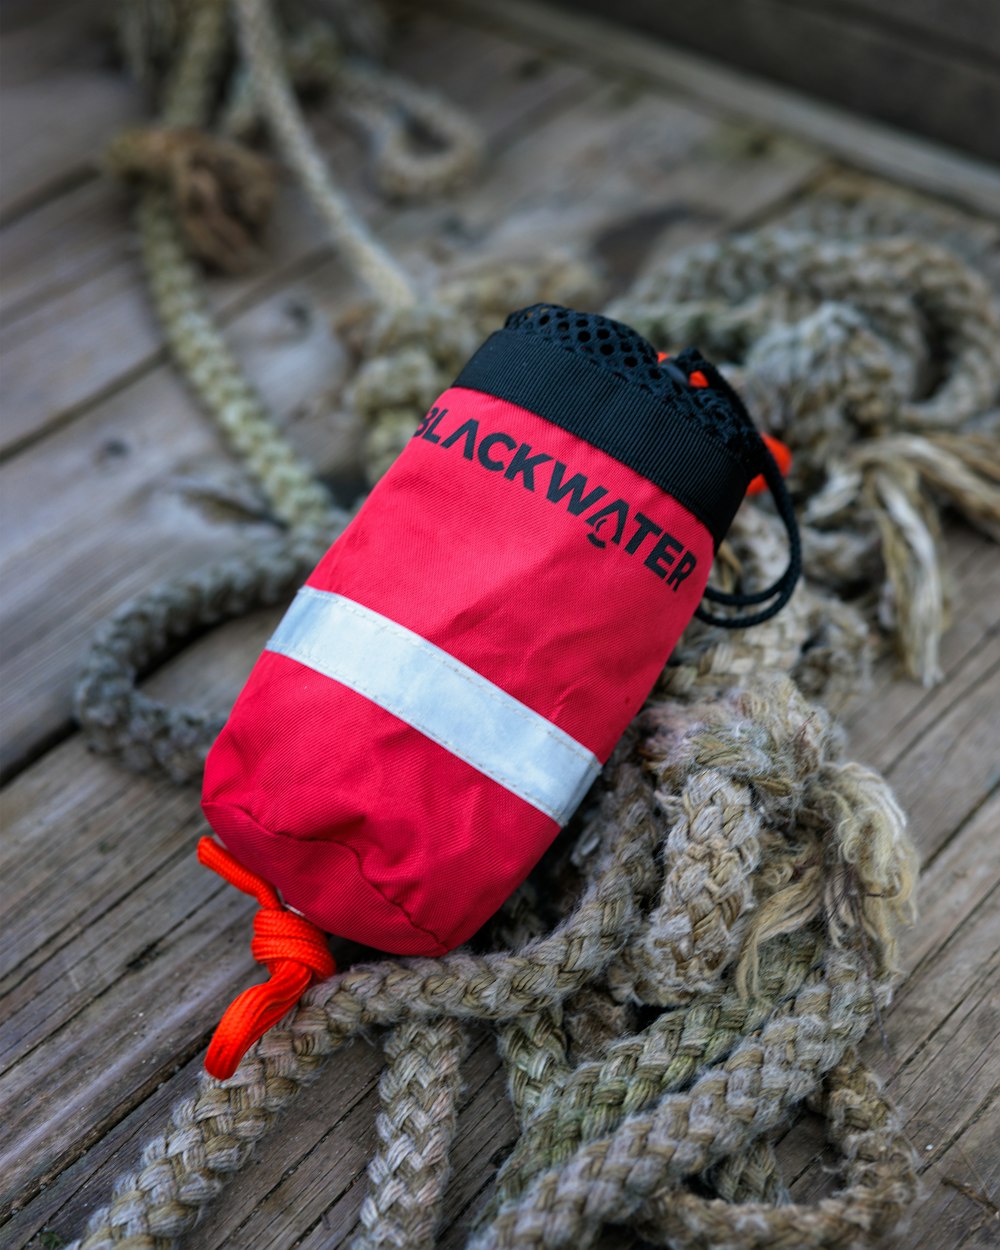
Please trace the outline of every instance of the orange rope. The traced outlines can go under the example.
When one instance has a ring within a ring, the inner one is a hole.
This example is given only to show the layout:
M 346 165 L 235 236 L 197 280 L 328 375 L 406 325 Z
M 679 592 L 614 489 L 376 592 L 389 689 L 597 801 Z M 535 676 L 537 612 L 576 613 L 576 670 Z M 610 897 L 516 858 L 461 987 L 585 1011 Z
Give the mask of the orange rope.
M 778 466 L 782 476 L 787 476 L 792 460 L 792 452 L 782 441 L 771 435 L 765 433 L 760 436 L 769 449 Z M 748 486 L 747 494 L 751 495 L 763 492 L 768 488 L 763 473 L 754 478 Z
M 257 899 L 261 906 L 254 918 L 254 936 L 250 948 L 255 959 L 266 966 L 271 976 L 266 982 L 248 988 L 236 998 L 223 1015 L 206 1054 L 205 1067 L 212 1076 L 222 1080 L 232 1076 L 249 1047 L 293 1007 L 314 979 L 324 979 L 334 974 L 336 966 L 326 944 L 326 935 L 308 920 L 284 908 L 276 891 L 271 885 L 242 866 L 224 847 L 207 837 L 201 837 L 197 850 L 199 862 L 219 874 L 224 880 Z

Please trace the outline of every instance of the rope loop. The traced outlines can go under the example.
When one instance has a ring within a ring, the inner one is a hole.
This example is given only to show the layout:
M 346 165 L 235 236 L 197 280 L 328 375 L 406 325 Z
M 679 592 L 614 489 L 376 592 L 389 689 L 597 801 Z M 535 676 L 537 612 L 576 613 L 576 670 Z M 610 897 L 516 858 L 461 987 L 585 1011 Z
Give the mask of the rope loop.
M 224 272 L 241 273 L 262 258 L 261 241 L 271 214 L 275 192 L 275 165 L 241 144 L 208 133 L 196 127 L 156 125 L 129 129 L 117 135 L 104 156 L 109 170 L 119 178 L 144 181 L 167 189 L 188 247 L 198 259 Z

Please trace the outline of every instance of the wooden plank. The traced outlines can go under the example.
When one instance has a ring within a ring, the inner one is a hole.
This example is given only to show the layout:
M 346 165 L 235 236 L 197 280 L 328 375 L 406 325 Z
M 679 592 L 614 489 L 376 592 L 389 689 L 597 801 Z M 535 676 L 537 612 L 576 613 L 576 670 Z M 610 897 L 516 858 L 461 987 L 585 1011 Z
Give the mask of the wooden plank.
M 942 641 L 943 684 L 926 691 L 914 682 L 895 680 L 896 665 L 889 658 L 878 669 L 870 689 L 858 695 L 844 717 L 851 753 L 885 773 L 911 817 L 911 830 L 925 863 L 938 855 L 950 836 L 974 813 L 998 781 L 997 745 L 999 729 L 997 699 L 1000 653 L 1000 567 L 994 544 L 974 531 L 953 526 L 948 530 L 947 543 L 953 578 L 953 623 Z
M 975 1131 L 992 1108 L 997 1094 L 995 1057 L 1000 1025 L 1000 984 L 996 948 L 1000 935 L 996 908 L 991 918 L 993 954 L 959 1007 L 939 1024 L 923 1052 L 890 1086 L 906 1110 L 906 1132 L 917 1149 L 928 1196 L 911 1215 L 904 1244 L 932 1245 L 959 1244 L 976 1233 L 984 1213 L 974 1202 L 953 1202 L 940 1188 L 943 1177 L 957 1174 L 960 1181 L 988 1196 L 992 1193 L 987 1176 L 995 1174 L 996 1150 Z M 830 1177 L 813 1168 L 792 1190 L 798 1200 L 813 1201 L 824 1192 Z M 942 1222 L 947 1224 L 950 1241 L 938 1240 Z M 966 952 L 971 957 L 978 953 L 972 949 Z
M 1000 813 L 1000 790 L 962 828 L 946 851 L 921 879 L 919 918 L 913 930 L 902 940 L 901 955 L 910 971 L 895 995 L 886 1021 L 890 1042 L 888 1065 L 894 1089 L 903 1089 L 902 1081 L 914 1061 L 925 1056 L 929 1041 L 954 1012 L 960 1011 L 983 981 L 985 969 L 995 954 L 1000 888 L 1000 865 L 982 854 L 982 846 L 994 829 Z M 882 1040 L 872 1036 L 870 1053 L 874 1059 Z
M 156 875 L 176 871 L 178 857 L 190 854 L 192 830 L 198 827 L 197 793 L 194 787 L 177 787 L 164 780 L 136 779 L 115 763 L 91 756 L 77 736 L 52 753 L 52 767 L 30 769 L 2 793 L 2 811 L 6 835 L 0 856 L 8 904 L 24 916 L 24 923 L 5 939 L 0 960 L 0 994 L 4 994 L 7 1030 L 0 1041 L 0 1071 L 5 1071 L 39 1041 L 67 1023 L 91 995 L 107 991 L 117 977 L 121 942 L 103 945 L 105 917 L 112 908 L 120 907 L 138 886 L 149 890 Z M 189 688 L 177 680 L 175 663 L 149 682 L 154 692 L 167 680 L 173 700 L 224 713 L 281 612 L 271 609 L 222 628 L 187 655 L 181 673 L 191 673 Z M 168 891 L 159 906 L 170 918 L 165 927 L 177 921 L 176 907 L 207 897 L 191 887 L 179 892 L 184 904 L 173 902 Z M 131 831 L 137 825 L 162 827 L 163 839 L 136 840 Z M 139 949 L 151 943 L 141 909 L 136 915 Z M 201 671 L 201 689 L 194 689 L 193 655 L 212 669 Z M 68 827 L 74 830 L 71 846 L 65 846 Z M 200 886 L 212 883 L 196 874 Z M 121 912 L 114 923 L 125 928 Z
M 168 1074 L 186 1053 L 199 1050 L 228 995 L 256 977 L 246 938 L 253 903 L 200 869 L 193 856 L 194 839 L 202 829 L 197 790 L 127 773 L 115 764 L 90 756 L 78 735 L 47 756 L 43 766 L 26 772 L 4 792 L 4 839 L 0 860 L 11 903 L 27 921 L 4 940 L 0 1050 L 5 1060 L 0 1084 L 10 1096 L 10 1142 L 20 1137 L 22 1148 L 1 1172 L 6 1190 L 32 1189 L 64 1159 L 71 1160 Z M 154 696 L 167 684 L 175 698 L 195 706 L 228 705 L 275 618 L 273 610 L 232 624 L 206 638 L 150 681 Z M 78 1120 L 46 1122 L 45 1105 L 69 1107 L 86 1105 Z M 32 1094 L 26 1099 L 10 1093 L 22 1081 Z
M 942 691 L 939 714 L 933 705 L 926 711 L 935 717 L 927 732 L 886 773 L 904 807 L 911 812 L 912 834 L 925 860 L 937 852 L 957 826 L 978 807 L 998 780 L 997 744 L 1000 738 L 1000 638 L 978 652 L 975 663 L 962 670 L 962 680 L 970 683 L 966 691 L 955 691 L 955 703 L 945 706 L 946 695 Z
M 189 877 L 189 853 L 157 877 L 161 888 L 132 907 L 124 925 L 114 908 L 99 922 L 103 947 L 119 963 L 106 990 L 93 992 L 87 978 L 90 961 L 81 961 L 76 972 L 83 1002 L 76 1014 L 30 1049 L 0 1079 L 9 1132 L 2 1153 L 5 1201 L 32 1194 L 78 1156 L 156 1087 L 177 1064 L 203 1048 L 221 1006 L 251 979 L 245 966 L 245 942 L 251 911 L 238 894 Z M 189 888 L 191 904 L 172 918 L 166 906 L 173 899 L 184 899 Z M 198 824 L 194 813 L 180 832 L 190 844 Z M 10 1027 L 24 1027 L 23 1011 Z M 165 836 L 161 828 L 154 828 L 153 837 Z
M 983 846 L 989 846 L 1000 821 L 1000 786 L 955 831 L 942 850 L 921 872 L 918 893 L 918 921 L 903 939 L 901 950 L 908 977 L 895 997 L 895 1009 L 902 1009 L 910 991 L 910 985 L 917 982 L 927 961 L 965 926 L 993 889 L 1000 878 L 1000 867 L 993 856 L 983 854 Z
M 936 967 L 910 992 L 909 1010 L 920 1009 L 925 1022 L 930 1009 L 936 1014 L 936 1025 L 921 1047 L 893 1080 L 893 1091 L 907 1110 L 909 1131 L 915 1140 L 922 1138 L 921 1146 L 928 1162 L 950 1141 L 957 1140 L 989 1095 L 996 1081 L 995 1052 L 1000 1027 L 1000 887 L 976 911 L 967 931 L 954 938 L 934 960 Z M 962 980 L 962 990 L 952 989 L 948 977 Z M 948 1007 L 943 1008 L 938 995 L 947 988 Z M 906 1028 L 906 1010 L 899 1012 L 899 1027 Z M 879 1043 L 871 1038 L 866 1048 L 872 1055 Z
M 844 15 L 845 19 L 865 19 L 889 32 L 896 30 L 910 37 L 923 37 L 937 46 L 948 46 L 974 56 L 991 56 L 1000 60 L 1000 14 L 993 0 L 811 0 L 813 4 L 820 3 L 831 13 Z
M 992 1098 L 983 1104 L 963 1133 L 937 1161 L 937 1166 L 926 1174 L 924 1182 L 930 1191 L 921 1213 L 921 1230 L 926 1246 L 954 1246 L 956 1250 L 995 1250 L 1000 1234 L 1000 1151 L 995 1147 L 1000 1135 L 1000 1099 L 996 1090 Z
M 3 83 L 4 105 L 0 122 L 0 220 L 12 220 L 53 195 L 95 175 L 101 152 L 115 131 L 141 115 L 140 95 L 112 63 L 110 31 L 98 3 L 61 0 L 54 3 L 15 6 L 9 16 L 5 5 L 4 35 L 0 42 L 0 77 Z
M 890 656 L 880 664 L 872 687 L 848 721 L 850 755 L 887 770 L 908 815 L 924 864 L 918 896 L 920 918 L 901 943 L 901 957 L 908 973 L 884 1019 L 889 1053 L 885 1055 L 878 1032 L 871 1033 L 864 1052 L 900 1100 L 914 1136 L 931 1117 L 935 1130 L 923 1141 L 945 1145 L 977 1115 L 991 1064 L 981 1039 L 994 1029 L 993 1006 L 998 990 L 994 951 L 1000 938 L 997 915 L 1000 863 L 982 851 L 994 836 L 1000 814 L 996 764 L 995 693 L 980 700 L 984 677 L 995 670 L 1000 577 L 993 545 L 976 533 L 952 526 L 947 537 L 954 577 L 954 623 L 941 648 L 946 681 L 930 692 L 900 678 Z M 835 1188 L 835 1161 L 826 1149 L 819 1120 L 805 1115 L 780 1143 L 779 1158 L 799 1200 L 814 1201 Z M 966 1236 L 979 1219 L 972 1203 L 956 1203 L 934 1191 L 934 1202 L 922 1194 L 907 1224 L 904 1244 L 943 1245 L 926 1229 L 937 1228 L 936 1202 L 943 1202 Z M 989 1160 L 971 1141 L 966 1150 L 971 1166 L 982 1170 Z M 958 777 L 950 771 L 949 760 L 958 760 Z M 938 1157 L 927 1151 L 925 1169 Z M 936 750 L 945 756 L 929 766 Z
M 972 1132 L 991 1095 L 991 1082 L 995 1077 L 1000 932 L 1000 865 L 981 849 L 994 834 L 1000 814 L 1000 788 L 960 830 L 921 879 L 919 922 L 903 941 L 903 959 L 911 969 L 884 1020 L 889 1051 L 885 1054 L 879 1034 L 872 1032 L 864 1047 L 865 1057 L 885 1076 L 891 1093 L 901 1102 L 909 1135 L 920 1152 L 922 1169 L 931 1180 L 945 1158 L 965 1160 L 959 1176 L 989 1171 L 993 1159 L 989 1147 Z M 805 1117 L 782 1141 L 778 1154 L 798 1200 L 813 1201 L 832 1189 L 831 1162 L 815 1117 Z M 931 1233 L 944 1206 L 954 1222 L 954 1243 L 974 1230 L 979 1216 L 973 1207 L 925 1186 L 906 1226 L 906 1244 L 943 1245 Z
M 1000 568 L 994 542 L 969 527 L 951 523 L 946 533 L 946 549 L 951 575 L 952 620 L 942 639 L 941 657 L 944 685 L 924 691 L 917 683 L 898 680 L 899 666 L 890 656 L 875 672 L 870 690 L 862 690 L 842 714 L 854 750 L 879 769 L 887 769 L 924 730 L 952 697 L 952 684 L 1000 630 Z
M 433 0 L 435 9 L 486 28 L 515 31 L 583 64 L 626 75 L 632 81 L 657 84 L 683 93 L 743 122 L 753 122 L 802 139 L 840 157 L 847 164 L 920 189 L 994 217 L 1000 214 L 1000 174 L 993 165 L 867 119 L 862 121 L 844 110 L 633 32 L 610 20 L 600 20 L 575 12 L 571 15 L 532 0 L 509 0 L 501 7 L 484 0 Z
M 3 312 L 0 318 L 0 355 L 5 375 L 6 416 L 0 442 L 0 454 L 7 455 L 79 412 L 93 397 L 111 392 L 162 357 L 162 335 L 149 306 L 136 252 L 137 244 L 131 220 L 131 197 L 108 179 L 88 183 L 0 231 L 0 262 L 5 274 Z M 532 116 L 559 110 L 566 98 L 590 85 L 589 76 L 580 69 L 542 61 L 525 74 L 526 50 L 506 38 L 481 36 L 430 17 L 411 23 L 392 66 L 417 81 L 433 81 L 441 58 L 454 68 L 447 82 L 448 97 L 481 126 L 495 158 Z M 266 265 L 240 279 L 214 277 L 206 286 L 214 307 L 226 323 L 288 281 L 328 259 L 331 251 L 322 227 L 301 193 L 280 194 L 268 239 Z M 379 228 L 387 217 L 406 217 L 406 210 L 388 206 L 374 195 L 356 140 L 323 113 L 311 119 L 346 193 L 359 214 Z
M 784 0 L 715 0 L 712 22 L 705 22 L 699 0 L 676 0 L 667 7 L 648 0 L 626 0 L 617 9 L 616 19 L 649 35 L 730 64 L 907 131 L 911 131 L 993 162 L 1000 156 L 1000 136 L 981 119 L 1000 115 L 1000 77 L 997 63 L 926 40 L 907 39 L 901 28 L 890 31 L 824 5 L 789 3 Z M 602 15 L 606 10 L 599 0 L 585 0 L 572 6 Z M 929 82 L 936 84 L 933 93 L 926 90 Z
M 0 467 L 0 496 L 11 523 L 6 569 L 12 591 L 0 611 L 0 625 L 7 635 L 5 699 L 9 733 L 5 766 L 14 768 L 67 726 L 71 678 L 93 625 L 109 610 L 171 570 L 185 568 L 260 535 L 231 523 L 215 527 L 193 505 L 184 482 L 192 476 L 211 482 L 226 464 L 204 419 L 195 414 L 175 375 L 160 367 Z M 387 221 L 384 237 L 415 271 L 450 261 L 474 240 L 477 254 L 537 253 L 540 239 L 558 239 L 561 247 L 582 247 L 652 211 L 673 204 L 676 239 L 710 236 L 800 186 L 817 167 L 811 154 L 777 145 L 769 160 L 732 168 L 744 198 L 734 203 L 724 158 L 708 159 L 702 151 L 716 128 L 703 112 L 653 96 L 629 101 L 614 89 L 590 94 L 565 114 L 546 108 L 537 126 L 495 157 L 480 184 L 450 204 L 410 209 Z M 356 448 L 356 433 L 345 419 L 330 429 L 328 413 L 310 398 L 335 392 L 344 360 L 328 328 L 351 299 L 342 273 L 331 259 L 237 318 L 232 325 L 234 344 L 298 447 L 325 472 L 337 464 L 349 471 Z M 649 145 L 658 128 L 671 135 L 660 160 L 649 158 Z M 561 169 L 539 187 L 538 168 Z M 60 586 L 59 612 L 51 611 L 51 586 Z M 447 240 L 431 260 L 426 240 Z M 54 502 L 46 511 L 31 506 L 40 497 Z M 607 177 L 612 151 L 618 176 Z

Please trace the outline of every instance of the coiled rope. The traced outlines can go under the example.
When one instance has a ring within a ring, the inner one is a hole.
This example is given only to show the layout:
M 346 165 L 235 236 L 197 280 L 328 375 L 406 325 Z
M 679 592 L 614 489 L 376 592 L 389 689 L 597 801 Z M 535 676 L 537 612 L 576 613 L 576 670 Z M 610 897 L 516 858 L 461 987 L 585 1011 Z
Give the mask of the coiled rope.
M 447 1179 L 469 1021 L 494 1025 L 521 1131 L 472 1240 L 474 1247 L 592 1245 L 605 1223 L 627 1223 L 648 1240 L 679 1247 L 850 1246 L 891 1229 L 915 1193 L 914 1161 L 896 1115 L 854 1050 L 892 990 L 896 930 L 907 914 L 915 866 L 901 813 L 880 777 L 842 759 L 837 730 L 795 682 L 825 701 L 856 687 L 875 597 L 844 603 L 848 585 L 877 586 L 884 561 L 894 623 L 913 671 L 933 678 L 943 593 L 917 594 L 937 563 L 936 513 L 941 495 L 989 530 L 1000 522 L 996 445 L 970 427 L 996 398 L 1000 335 L 992 292 L 951 255 L 917 241 L 828 243 L 799 222 L 794 233 L 768 232 L 711 245 L 652 271 L 615 312 L 664 345 L 691 337 L 735 364 L 726 372 L 797 454 L 794 487 L 804 499 L 806 584 L 781 614 L 745 635 L 694 625 L 579 819 L 483 936 L 484 954 L 465 948 L 439 959 L 390 960 L 354 968 L 318 986 L 252 1049 L 229 1082 L 202 1077 L 74 1247 L 173 1247 L 335 1049 L 378 1028 L 386 1050 L 376 1152 L 354 1246 L 432 1247 Z M 96 642 L 76 692 L 79 719 L 98 746 L 182 780 L 195 780 L 219 722 L 144 698 L 137 676 L 192 632 L 289 594 L 346 519 L 281 441 L 210 318 L 179 219 L 190 199 L 155 185 L 142 190 L 139 224 L 151 287 L 174 357 L 265 493 L 289 535 L 272 546 L 157 588 L 115 616 Z M 343 249 L 384 301 L 353 333 L 360 358 L 350 400 L 369 427 L 368 461 L 373 478 L 482 335 L 512 306 L 543 298 L 578 302 L 591 277 L 572 262 L 481 271 L 421 299 L 365 235 L 318 162 L 277 56 L 274 20 L 264 0 L 238 0 L 244 58 L 228 94 L 228 125 L 265 114 Z M 843 1188 L 814 1206 L 789 1205 L 768 1136 L 806 1099 L 815 1100 L 844 1159 Z M 169 128 L 204 127 L 227 40 L 223 0 L 193 4 L 162 117 Z M 772 514 L 745 507 L 720 562 L 723 589 L 745 573 L 772 581 L 785 559 Z M 156 181 L 176 160 L 124 168 Z M 944 379 L 921 401 L 928 361 Z

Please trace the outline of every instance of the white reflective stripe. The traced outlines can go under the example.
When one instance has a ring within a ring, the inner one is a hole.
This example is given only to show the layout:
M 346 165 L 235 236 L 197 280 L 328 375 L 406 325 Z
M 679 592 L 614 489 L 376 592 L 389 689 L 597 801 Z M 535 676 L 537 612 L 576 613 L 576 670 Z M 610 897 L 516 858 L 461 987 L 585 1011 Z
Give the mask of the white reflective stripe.
M 566 824 L 602 767 L 594 754 L 561 729 L 434 644 L 384 616 L 341 595 L 303 587 L 265 648 L 286 656 L 362 694 L 561 824 Z

